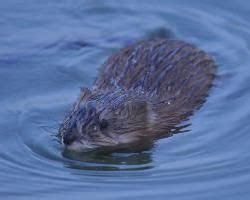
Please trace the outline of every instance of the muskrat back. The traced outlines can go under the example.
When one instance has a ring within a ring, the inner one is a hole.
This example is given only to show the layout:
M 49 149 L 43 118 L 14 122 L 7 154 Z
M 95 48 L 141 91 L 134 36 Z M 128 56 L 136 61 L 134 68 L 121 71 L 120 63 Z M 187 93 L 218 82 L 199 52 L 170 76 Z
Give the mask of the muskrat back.
M 67 148 L 77 150 L 83 150 L 87 148 L 110 147 L 121 147 L 147 140 L 152 140 L 163 135 L 168 135 L 170 129 L 192 114 L 195 109 L 199 108 L 204 101 L 212 84 L 215 74 L 216 66 L 212 58 L 203 51 L 188 43 L 176 40 L 156 39 L 151 39 L 134 44 L 122 49 L 108 58 L 101 68 L 96 80 L 92 89 L 83 88 L 80 96 L 66 118 L 59 130 L 63 143 Z

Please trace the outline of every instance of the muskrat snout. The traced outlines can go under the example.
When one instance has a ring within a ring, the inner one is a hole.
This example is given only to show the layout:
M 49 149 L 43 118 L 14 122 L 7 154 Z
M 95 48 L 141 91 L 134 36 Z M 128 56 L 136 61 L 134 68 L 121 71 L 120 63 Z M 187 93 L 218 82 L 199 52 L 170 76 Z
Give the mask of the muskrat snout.
M 71 134 L 72 133 L 66 133 L 68 134 L 64 134 L 63 139 L 62 137 L 63 144 L 68 145 L 70 145 L 79 138 L 77 136 L 75 133 Z

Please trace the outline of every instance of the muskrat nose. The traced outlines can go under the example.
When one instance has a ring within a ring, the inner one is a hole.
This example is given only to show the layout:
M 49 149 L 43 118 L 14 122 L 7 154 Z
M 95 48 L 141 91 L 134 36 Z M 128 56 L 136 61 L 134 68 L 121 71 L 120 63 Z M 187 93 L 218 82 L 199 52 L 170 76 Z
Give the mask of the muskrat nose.
M 63 136 L 63 142 L 65 145 L 69 145 L 73 143 L 77 138 L 76 134 L 70 133 L 66 134 Z

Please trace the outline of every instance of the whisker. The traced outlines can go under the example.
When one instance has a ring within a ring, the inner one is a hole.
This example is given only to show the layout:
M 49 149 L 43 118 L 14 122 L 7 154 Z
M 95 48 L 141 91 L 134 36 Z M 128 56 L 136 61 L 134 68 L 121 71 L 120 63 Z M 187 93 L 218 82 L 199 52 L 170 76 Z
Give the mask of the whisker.
M 53 137 L 52 140 L 53 141 L 61 144 L 61 140 L 57 137 Z

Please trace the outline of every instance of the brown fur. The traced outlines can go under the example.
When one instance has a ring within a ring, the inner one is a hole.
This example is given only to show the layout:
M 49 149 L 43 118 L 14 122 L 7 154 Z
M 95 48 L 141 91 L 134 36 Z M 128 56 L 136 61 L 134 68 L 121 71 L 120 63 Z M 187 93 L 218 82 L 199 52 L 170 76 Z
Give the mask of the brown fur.
M 86 148 L 93 148 L 110 146 L 115 147 L 128 146 L 130 144 L 142 141 L 148 141 L 169 133 L 169 130 L 192 114 L 195 109 L 199 108 L 204 101 L 212 84 L 214 78 L 216 67 L 212 58 L 207 55 L 204 51 L 198 49 L 192 45 L 187 43 L 175 40 L 157 39 L 143 41 L 127 47 L 110 56 L 101 68 L 92 90 L 84 88 L 72 111 L 69 113 L 60 129 L 61 136 L 66 140 L 68 136 L 74 136 L 70 143 L 65 142 L 67 147 L 76 150 L 82 150 Z M 107 127 L 102 128 L 102 121 L 106 122 Z

